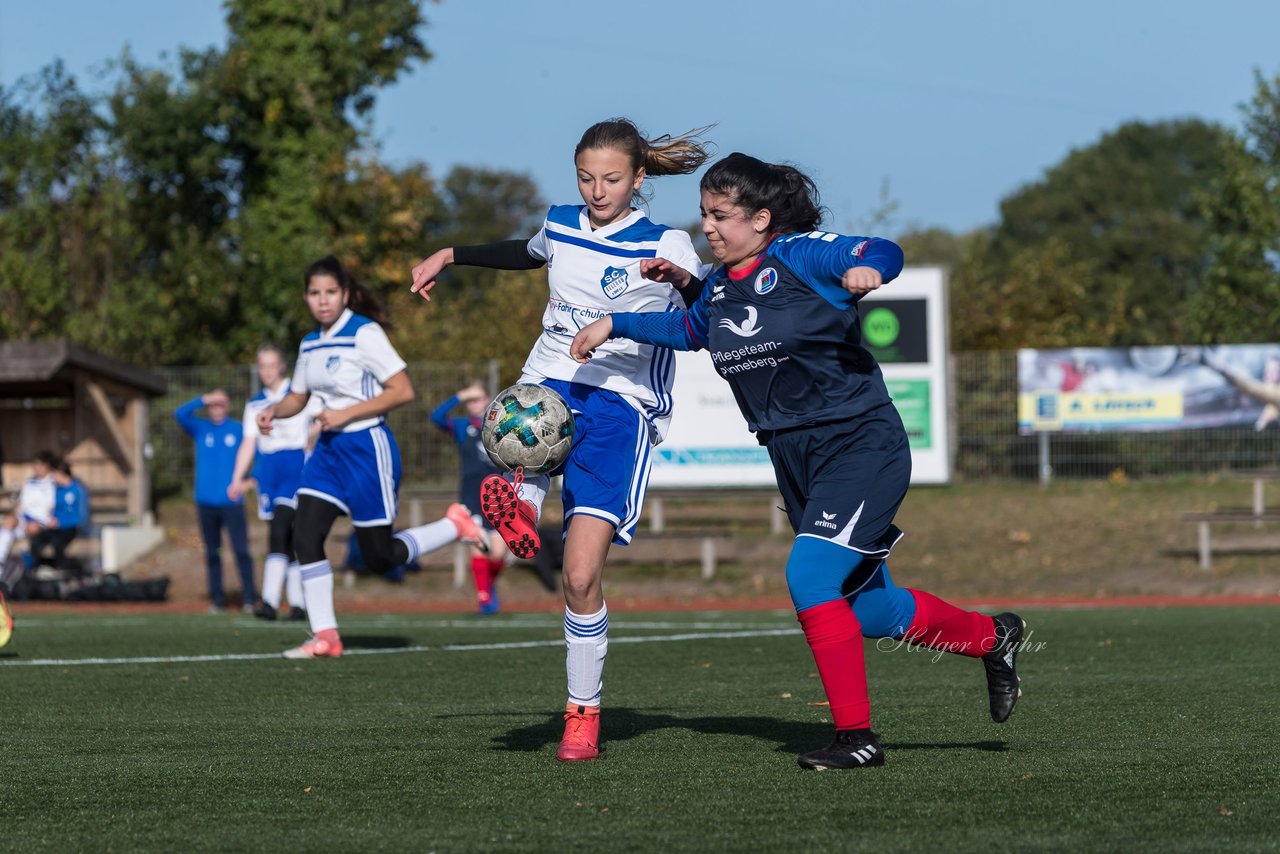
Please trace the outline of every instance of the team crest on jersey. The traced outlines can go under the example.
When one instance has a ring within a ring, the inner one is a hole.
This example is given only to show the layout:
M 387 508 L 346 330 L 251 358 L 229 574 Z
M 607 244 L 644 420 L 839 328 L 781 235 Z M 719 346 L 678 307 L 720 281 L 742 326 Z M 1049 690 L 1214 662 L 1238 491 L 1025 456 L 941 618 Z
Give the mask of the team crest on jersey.
M 627 270 L 609 266 L 605 271 L 600 283 L 605 295 L 611 299 L 615 299 L 626 291 L 629 285 Z
M 328 373 L 335 374 L 339 369 L 341 362 L 341 357 L 337 355 L 331 355 L 326 359 L 325 366 Z
M 758 274 L 754 283 L 754 289 L 756 293 L 763 295 L 769 293 L 776 287 L 778 280 L 778 276 L 774 268 L 767 268 Z

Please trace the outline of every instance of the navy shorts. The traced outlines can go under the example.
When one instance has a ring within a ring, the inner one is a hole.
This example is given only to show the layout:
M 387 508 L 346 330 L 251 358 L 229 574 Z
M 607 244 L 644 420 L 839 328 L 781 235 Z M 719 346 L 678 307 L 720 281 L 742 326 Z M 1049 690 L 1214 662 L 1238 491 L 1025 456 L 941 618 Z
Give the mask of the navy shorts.
M 257 482 L 258 515 L 261 520 L 269 520 L 273 518 L 275 506 L 281 505 L 296 509 L 295 495 L 300 484 L 302 470 L 306 460 L 306 453 L 301 449 L 289 449 L 268 453 L 258 453 L 255 463 L 254 477 Z
M 818 537 L 875 559 L 863 562 L 873 572 L 903 533 L 892 523 L 910 482 L 911 458 L 906 432 L 896 409 L 890 405 L 877 408 L 851 422 L 808 427 L 774 433 L 767 444 L 789 520 L 798 537 Z

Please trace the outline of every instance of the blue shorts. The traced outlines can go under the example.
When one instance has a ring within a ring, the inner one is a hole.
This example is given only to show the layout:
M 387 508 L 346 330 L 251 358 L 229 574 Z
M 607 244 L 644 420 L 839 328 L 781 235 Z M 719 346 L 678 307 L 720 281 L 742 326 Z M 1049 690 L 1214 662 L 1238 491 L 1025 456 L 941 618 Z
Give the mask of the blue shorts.
M 261 520 L 273 519 L 275 505 L 281 505 L 296 508 L 295 494 L 300 484 L 301 473 L 306 460 L 306 454 L 301 448 L 256 454 L 254 477 L 257 482 L 258 515 Z
M 350 433 L 323 432 L 302 471 L 297 495 L 310 495 L 335 505 L 350 517 L 353 525 L 359 527 L 391 525 L 396 517 L 398 488 L 401 478 L 401 461 L 397 445 L 390 431 L 382 424 L 367 429 Z
M 565 399 L 575 418 L 573 443 L 568 457 L 551 475 L 563 475 L 563 503 L 566 523 L 575 513 L 605 519 L 615 527 L 614 544 L 629 545 L 640 517 L 651 468 L 651 444 L 648 424 L 640 412 L 616 392 L 559 380 L 543 380 L 542 384 L 556 391 Z
M 911 460 L 906 432 L 896 409 L 885 405 L 848 423 L 814 426 L 779 432 L 770 437 L 768 448 L 789 519 L 798 537 L 817 537 L 863 554 L 866 572 L 873 572 L 903 534 L 892 522 L 910 484 Z

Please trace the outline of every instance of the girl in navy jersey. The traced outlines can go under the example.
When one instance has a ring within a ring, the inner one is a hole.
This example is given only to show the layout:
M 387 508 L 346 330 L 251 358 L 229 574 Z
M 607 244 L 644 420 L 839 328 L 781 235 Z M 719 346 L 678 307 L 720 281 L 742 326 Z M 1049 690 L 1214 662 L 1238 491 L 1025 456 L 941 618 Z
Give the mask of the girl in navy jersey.
M 461 472 L 458 499 L 476 519 L 481 518 L 480 494 L 482 480 L 500 471 L 490 459 L 481 440 L 482 417 L 492 396 L 479 382 L 475 381 L 438 405 L 430 414 L 431 422 L 452 436 L 458 448 Z M 504 565 L 507 552 L 503 538 L 490 525 L 485 532 L 488 539 L 488 553 L 473 547 L 471 558 L 471 569 L 476 589 L 478 610 L 481 615 L 491 615 L 499 612 L 499 603 L 494 584 Z M 460 404 L 466 408 L 466 416 L 450 418 L 450 412 Z
M 830 703 L 837 735 L 832 745 L 800 755 L 798 762 L 804 768 L 854 768 L 884 764 L 883 749 L 871 726 L 861 637 L 890 638 L 981 659 L 986 669 L 991 717 L 999 723 L 1008 718 L 1020 693 L 1014 661 L 1026 627 L 1016 614 L 989 616 L 960 609 L 928 593 L 895 586 L 885 562 L 901 534 L 892 522 L 909 484 L 911 461 L 906 432 L 888 394 L 879 366 L 863 345 L 856 304 L 861 296 L 898 276 L 904 260 L 900 248 L 884 239 L 843 236 L 817 230 L 821 216 L 815 184 L 798 170 L 735 153 L 715 164 L 701 179 L 701 224 L 720 266 L 707 279 L 699 300 L 684 317 L 617 312 L 582 329 L 571 346 L 574 358 L 587 365 L 596 349 L 619 337 L 685 350 L 708 348 L 717 370 L 729 383 L 749 427 L 767 447 L 796 538 L 786 569 L 788 587 Z M 661 257 L 641 264 L 647 278 L 685 284 L 691 273 Z
M 322 429 L 315 448 L 303 467 L 298 488 L 293 542 L 300 568 L 305 605 L 313 637 L 284 655 L 289 658 L 337 657 L 344 652 L 334 613 L 332 569 L 323 545 L 335 519 L 342 514 L 349 514 L 367 568 L 383 574 L 426 553 L 462 538 L 483 543 L 483 537 L 465 507 L 455 504 L 440 521 L 392 534 L 401 474 L 400 456 L 394 438 L 384 422 L 386 413 L 413 400 L 414 394 L 404 363 L 390 343 L 382 326 L 382 310 L 373 297 L 331 256 L 311 264 L 304 277 L 306 301 L 319 327 L 302 340 L 290 389 L 280 402 L 265 406 L 257 415 L 258 428 L 269 437 L 276 419 L 287 419 L 303 411 L 314 394 L 324 403 L 315 419 Z
M 563 474 L 565 533 L 563 576 L 568 687 L 564 734 L 556 757 L 563 761 L 594 759 L 598 754 L 602 675 L 607 646 L 608 614 L 601 588 L 603 567 L 611 544 L 628 544 L 640 514 L 649 475 L 651 448 L 663 439 L 670 417 L 674 359 L 670 349 L 625 341 L 610 343 L 591 366 L 577 365 L 568 352 L 575 333 L 592 320 L 615 311 L 658 311 L 680 316 L 697 295 L 641 277 L 641 262 L 662 256 L 693 278 L 701 266 L 686 232 L 651 222 L 637 207 L 645 177 L 689 173 L 707 161 L 707 147 L 695 134 L 647 140 L 628 119 L 616 119 L 594 124 L 582 136 L 573 154 L 583 205 L 552 205 L 540 230 L 532 239 L 441 249 L 413 268 L 413 291 L 428 299 L 440 273 L 452 263 L 504 269 L 533 269 L 547 264 L 550 294 L 541 332 L 524 367 L 521 382 L 540 382 L 561 394 L 575 415 L 575 434 L 569 458 L 553 474 Z M 482 483 L 482 510 L 518 558 L 534 557 L 538 549 L 537 518 L 549 484 L 549 475 L 526 479 L 520 489 L 496 474 Z

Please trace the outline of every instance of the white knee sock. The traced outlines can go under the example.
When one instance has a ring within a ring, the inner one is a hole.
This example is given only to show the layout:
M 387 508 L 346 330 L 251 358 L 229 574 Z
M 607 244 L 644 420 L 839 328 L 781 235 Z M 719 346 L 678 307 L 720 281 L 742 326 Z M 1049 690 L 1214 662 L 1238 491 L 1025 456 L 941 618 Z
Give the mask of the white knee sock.
M 427 553 L 454 542 L 459 538 L 457 529 L 453 522 L 446 518 L 421 526 L 404 530 L 395 534 L 394 538 L 403 541 L 408 549 L 410 562 Z
M 536 508 L 538 521 L 540 519 L 542 507 L 550 487 L 550 476 L 543 474 L 525 479 L 518 491 L 518 496 L 529 502 Z
M 303 588 L 301 578 L 300 565 L 294 560 L 287 565 L 285 586 L 287 598 L 290 606 L 305 609 Z
M 276 609 L 280 606 L 282 588 L 285 578 L 286 567 L 288 563 L 287 555 L 277 553 L 267 554 L 264 564 L 262 586 L 262 598 L 265 603 Z
M 318 562 L 300 566 L 300 573 L 310 625 L 313 635 L 324 630 L 337 628 L 333 599 L 334 586 L 332 569 L 329 560 L 323 560 Z
M 602 692 L 602 673 L 608 646 L 607 635 L 608 618 L 607 605 L 603 605 L 595 614 L 585 615 L 575 614 L 566 608 L 564 626 L 567 650 L 566 663 L 568 682 L 568 702 L 575 705 L 600 706 Z

